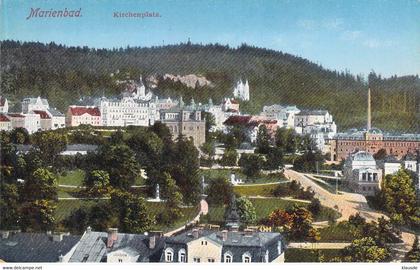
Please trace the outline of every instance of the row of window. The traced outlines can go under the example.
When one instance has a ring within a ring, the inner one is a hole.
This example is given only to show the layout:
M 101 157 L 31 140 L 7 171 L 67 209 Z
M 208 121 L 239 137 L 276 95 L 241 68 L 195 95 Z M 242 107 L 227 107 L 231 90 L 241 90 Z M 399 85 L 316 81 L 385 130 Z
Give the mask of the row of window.
M 168 262 L 173 262 L 174 260 L 174 253 L 173 249 L 169 248 L 168 247 L 165 251 L 165 261 Z M 228 263 L 232 263 L 233 261 L 233 257 L 232 253 L 228 251 L 224 254 L 223 258 L 223 262 Z M 178 262 L 186 262 L 186 253 L 185 249 L 181 249 L 178 253 Z M 242 255 L 242 261 L 245 263 L 249 263 L 252 261 L 251 256 L 249 252 L 247 252 Z M 200 257 L 193 257 L 193 262 L 198 263 L 202 262 Z M 215 262 L 215 258 L 209 257 L 208 256 L 207 261 L 207 262 L 211 263 Z M 201 244 L 203 245 L 207 245 L 207 241 L 202 241 Z M 268 262 L 268 250 L 266 256 Z

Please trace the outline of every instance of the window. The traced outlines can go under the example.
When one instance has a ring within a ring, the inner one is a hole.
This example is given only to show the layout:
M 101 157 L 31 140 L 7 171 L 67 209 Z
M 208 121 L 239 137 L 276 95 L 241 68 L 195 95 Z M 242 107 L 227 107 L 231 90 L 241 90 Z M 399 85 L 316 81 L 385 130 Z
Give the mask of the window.
M 201 262 L 201 258 L 197 257 L 194 257 L 193 260 L 194 263 L 200 263 Z
M 208 258 L 208 262 L 210 263 L 214 263 L 215 261 L 215 259 L 213 258 Z
M 251 261 L 251 257 L 250 253 L 247 252 L 243 254 L 242 257 L 242 261 L 245 263 L 250 263 Z
M 121 263 L 124 261 L 122 259 L 118 259 L 118 262 Z
M 227 263 L 232 263 L 233 259 L 232 254 L 230 252 L 226 252 L 224 255 L 224 262 Z
M 172 262 L 173 260 L 173 254 L 174 254 L 172 249 L 171 248 L 167 248 L 165 251 L 165 261 L 168 262 Z
M 178 261 L 181 262 L 186 262 L 186 253 L 185 249 L 181 249 L 180 251 L 179 249 L 178 256 Z
M 205 241 L 201 241 L 201 245 L 207 245 L 207 241 L 203 240 Z

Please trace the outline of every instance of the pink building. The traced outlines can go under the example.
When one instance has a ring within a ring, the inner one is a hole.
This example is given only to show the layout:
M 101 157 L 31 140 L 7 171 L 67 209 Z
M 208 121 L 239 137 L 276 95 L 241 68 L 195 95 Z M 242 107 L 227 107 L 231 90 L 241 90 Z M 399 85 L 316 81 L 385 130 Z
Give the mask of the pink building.
M 101 124 L 101 115 L 100 111 L 98 107 L 88 106 L 77 106 L 71 105 L 68 109 L 66 117 L 66 125 L 69 126 L 89 125 L 94 126 L 100 126 Z

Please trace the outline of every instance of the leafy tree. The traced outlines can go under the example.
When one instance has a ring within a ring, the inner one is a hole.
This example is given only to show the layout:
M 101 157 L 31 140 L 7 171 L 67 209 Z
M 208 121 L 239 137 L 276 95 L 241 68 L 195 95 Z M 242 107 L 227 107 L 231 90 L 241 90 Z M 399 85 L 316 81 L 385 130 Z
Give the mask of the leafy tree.
M 166 198 L 167 208 L 172 210 L 173 209 L 177 208 L 181 205 L 183 200 L 183 196 L 181 192 L 180 193 L 180 189 L 177 185 L 176 182 L 170 175 L 170 174 L 165 172 L 164 175 L 165 180 L 162 191 L 164 198 Z
M 184 202 L 189 203 L 196 203 L 199 201 L 201 193 L 201 183 L 199 173 L 199 153 L 197 149 L 194 145 L 192 141 L 181 137 L 177 141 L 171 151 L 170 156 L 169 163 L 166 164 L 167 170 L 175 181 L 177 185 L 180 189 L 184 197 Z
M 352 244 L 344 249 L 343 252 L 344 261 L 353 262 L 383 262 L 389 259 L 390 254 L 387 248 L 383 247 L 379 247 L 375 242 L 373 238 L 369 237 L 363 237 L 365 238 L 357 239 L 353 240 Z
M 124 142 L 124 135 L 121 129 L 116 130 L 118 131 L 112 133 L 109 142 L 110 140 L 110 144 L 115 145 L 123 144 Z
M 115 191 L 111 196 L 111 204 L 114 211 L 118 213 L 119 226 L 123 232 L 132 233 L 141 233 L 149 231 L 154 222 L 153 218 L 149 216 L 145 202 L 145 200 L 130 193 L 123 191 Z
M 256 154 L 242 154 L 239 163 L 243 172 L 248 178 L 258 176 L 262 168 L 263 162 L 264 162 L 261 156 L 260 156 Z
M 290 231 L 290 236 L 292 239 L 310 241 L 316 241 L 320 239 L 319 232 L 311 226 L 313 221 L 312 215 L 306 208 L 302 207 L 294 206 L 291 212 L 293 218 L 293 222 Z
M 268 132 L 268 130 L 266 126 L 264 125 L 260 125 L 258 129 L 256 141 L 256 152 L 262 154 L 268 154 L 271 144 L 271 138 Z
M 221 205 L 226 204 L 230 202 L 231 195 L 233 194 L 233 189 L 232 185 L 229 181 L 228 179 L 222 178 L 213 178 L 215 179 L 210 179 L 208 185 L 206 189 L 206 194 L 208 195 L 207 200 L 209 204 L 214 205 Z
M 15 144 L 29 144 L 30 142 L 30 137 L 28 131 L 24 128 L 16 128 L 12 130 L 10 135 L 11 139 L 11 141 Z
M 295 153 L 296 151 L 297 141 L 296 140 L 297 135 L 295 133 L 293 129 L 282 128 L 278 128 L 275 135 L 275 145 L 283 151 L 283 152 L 288 153 Z
M 220 161 L 220 164 L 223 166 L 235 166 L 237 165 L 238 155 L 236 150 L 234 149 L 226 149 Z
M 308 210 L 315 216 L 316 216 L 320 213 L 321 209 L 321 204 L 319 200 L 320 199 L 314 198 L 311 201 L 311 202 L 308 207 Z
M 283 153 L 281 149 L 276 147 L 273 147 L 269 149 L 267 154 L 266 157 L 266 161 L 264 165 L 265 169 L 271 170 L 275 170 L 280 168 L 283 164 Z
M 22 230 L 26 231 L 30 230 L 37 231 L 42 231 L 53 230 L 55 223 L 55 219 L 54 214 L 56 206 L 51 200 L 47 200 L 41 199 L 43 200 L 38 200 L 27 202 L 22 205 L 21 214 L 20 227 L 21 225 Z
M 383 149 L 378 150 L 378 152 L 373 155 L 374 159 L 376 160 L 380 160 L 384 159 L 387 155 L 387 151 L 386 150 L 382 148 Z
M 84 184 L 87 188 L 89 193 L 94 196 L 99 195 L 101 195 L 109 192 L 110 190 L 110 177 L 108 173 L 108 172 L 101 170 L 93 170 L 88 173 L 85 176 L 84 180 Z
M 269 214 L 268 218 L 267 225 L 274 227 L 278 227 L 283 226 L 288 230 L 291 228 L 293 221 L 293 216 L 288 212 L 282 209 L 277 209 L 275 210 Z
M 89 225 L 90 227 L 89 220 L 90 208 L 87 209 L 83 207 L 77 209 L 72 211 L 68 217 L 63 221 L 65 227 L 73 233 L 77 234 L 82 233 Z
M 66 134 L 54 131 L 45 131 L 47 132 L 42 132 L 34 134 L 34 145 L 39 148 L 42 159 L 53 166 L 54 166 L 57 155 L 61 152 L 65 150 L 67 145 L 68 139 Z
M 414 181 L 406 171 L 401 169 L 397 173 L 393 175 L 386 175 L 382 184 L 381 195 L 383 199 L 383 204 L 387 212 L 390 213 L 392 219 L 397 220 L 404 224 L 408 220 L 415 214 L 416 210 L 416 196 L 415 189 L 413 183 Z
M 420 262 L 420 253 L 419 240 L 418 235 L 416 235 L 413 244 L 412 249 L 407 253 L 406 254 L 403 261 L 406 262 Z
M 1 183 L 0 186 L 0 229 L 15 229 L 18 227 L 19 213 L 19 198 L 18 189 L 15 184 L 11 184 Z
M 249 225 L 250 224 L 254 224 L 256 221 L 257 217 L 255 208 L 251 201 L 245 197 L 241 197 L 236 199 L 236 202 L 238 214 L 240 218 L 241 223 Z
M 323 164 L 324 160 L 324 158 L 320 151 L 316 150 L 317 151 L 307 151 L 305 152 L 301 155 L 296 158 L 293 164 L 294 168 L 295 168 L 300 171 L 309 172 L 314 172 L 317 170 L 317 166 L 319 166 L 319 164 Z
M 55 176 L 47 169 L 43 168 L 39 168 L 33 172 L 31 176 L 25 181 L 23 189 L 21 195 L 24 201 L 49 200 L 57 200 L 57 180 Z
M 172 137 L 172 136 L 168 127 L 164 124 L 158 121 L 157 120 L 150 128 L 150 130 L 156 134 L 163 142 L 170 142 Z
M 88 221 L 89 219 L 89 226 L 91 226 L 94 230 L 101 231 L 106 231 L 108 228 L 113 227 L 118 227 L 118 223 L 117 216 L 118 210 L 114 210 L 109 203 L 100 203 L 93 205 L 89 210 Z
M 206 141 L 212 141 L 213 139 L 211 135 L 210 136 L 211 131 L 210 133 L 211 128 L 215 126 L 216 124 L 216 122 L 213 114 L 208 112 L 201 112 L 203 113 L 202 116 L 204 117 L 205 121 L 206 135 L 205 133 Z
M 107 145 L 102 148 L 99 153 L 98 157 L 102 165 L 102 169 L 108 172 L 110 177 L 110 183 L 113 187 L 125 189 L 129 189 L 131 185 L 133 185 L 140 171 L 140 168 L 135 156 L 135 153 L 126 145 Z
M 215 154 L 215 146 L 214 142 L 208 141 L 207 141 L 200 147 L 201 151 L 205 154 L 208 159 L 212 160 Z

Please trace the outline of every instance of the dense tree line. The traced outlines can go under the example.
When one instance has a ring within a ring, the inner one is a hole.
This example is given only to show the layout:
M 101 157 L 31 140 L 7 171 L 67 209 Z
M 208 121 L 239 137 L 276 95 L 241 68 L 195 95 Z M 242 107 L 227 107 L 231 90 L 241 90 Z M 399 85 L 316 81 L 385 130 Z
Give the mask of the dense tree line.
M 156 75 L 160 78 L 155 94 L 176 97 L 183 96 L 188 100 L 193 97 L 196 101 L 205 102 L 211 97 L 214 102 L 220 102 L 223 97 L 231 95 L 233 85 L 238 78 L 249 79 L 251 87 L 251 102 L 243 102 L 241 106 L 243 111 L 254 113 L 260 111 L 263 105 L 274 103 L 296 104 L 300 107 L 328 109 L 335 116 L 340 128 L 361 127 L 365 126 L 366 96 L 367 82 L 359 75 L 355 76 L 347 72 L 330 71 L 305 59 L 282 52 L 254 47 L 244 44 L 237 48 L 217 44 L 197 45 L 192 43 L 145 48 L 133 47 L 106 49 L 96 49 L 85 47 L 69 47 L 53 43 L 46 44 L 31 42 L 22 42 L 6 40 L 1 42 L 2 57 L 0 61 L 2 81 L 1 85 L 2 93 L 15 102 L 26 96 L 40 95 L 49 99 L 51 103 L 63 110 L 70 104 L 86 96 L 107 94 L 116 96 L 121 90 L 115 82 L 118 79 L 137 78 L 141 75 Z M 373 121 L 377 127 L 395 130 L 419 130 L 418 117 L 420 80 L 418 76 L 392 77 L 385 80 L 373 72 L 367 77 L 373 93 Z M 163 80 L 161 76 L 166 73 L 177 74 L 202 74 L 213 83 L 213 87 L 207 86 L 200 90 L 189 88 L 180 83 Z

